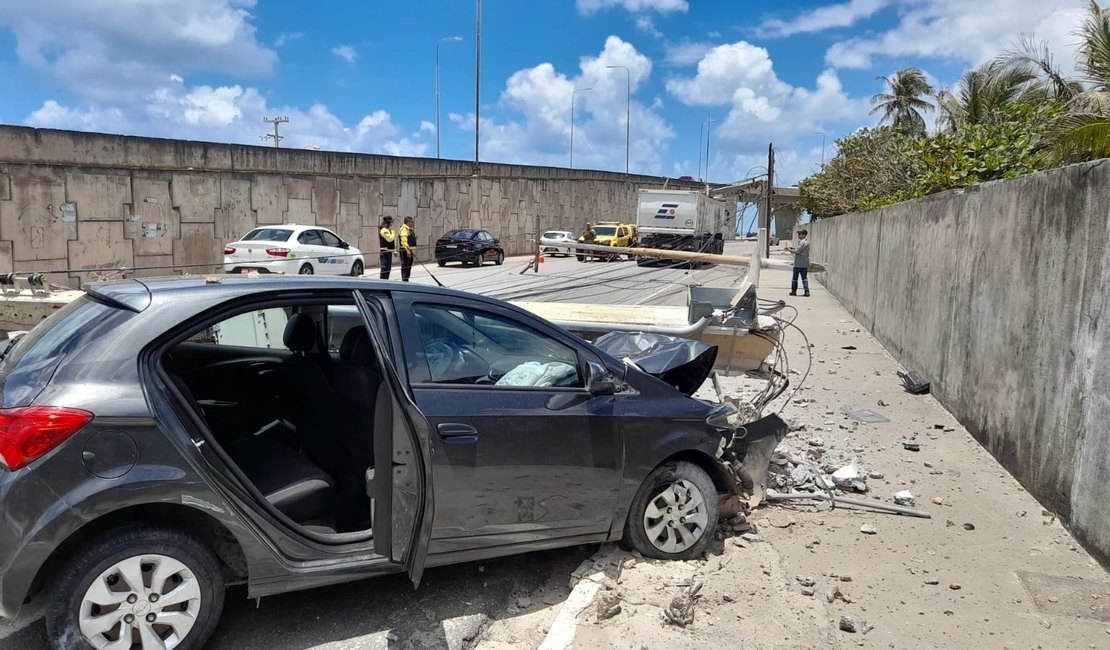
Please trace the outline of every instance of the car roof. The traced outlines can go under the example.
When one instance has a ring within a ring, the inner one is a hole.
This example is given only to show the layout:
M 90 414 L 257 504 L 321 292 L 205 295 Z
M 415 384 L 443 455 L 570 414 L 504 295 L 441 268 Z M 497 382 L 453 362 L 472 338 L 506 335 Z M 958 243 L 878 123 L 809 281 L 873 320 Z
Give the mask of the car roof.
M 270 229 L 281 230 L 288 230 L 297 233 L 307 230 L 325 230 L 330 232 L 334 232 L 331 229 L 324 226 L 314 225 L 284 224 L 274 224 L 270 225 L 259 225 L 252 229 L 247 233 L 257 230 L 266 230 Z
M 339 290 L 403 291 L 412 294 L 422 294 L 428 297 L 461 297 L 469 300 L 504 306 L 508 303 L 480 295 L 443 287 L 407 283 L 402 286 L 396 282 L 342 276 L 262 275 L 255 277 L 236 274 L 228 275 L 212 274 L 132 279 L 90 284 L 86 290 L 91 295 L 138 312 L 144 310 L 151 302 L 191 298 L 219 302 L 261 292 L 303 291 L 310 293 L 318 291 Z

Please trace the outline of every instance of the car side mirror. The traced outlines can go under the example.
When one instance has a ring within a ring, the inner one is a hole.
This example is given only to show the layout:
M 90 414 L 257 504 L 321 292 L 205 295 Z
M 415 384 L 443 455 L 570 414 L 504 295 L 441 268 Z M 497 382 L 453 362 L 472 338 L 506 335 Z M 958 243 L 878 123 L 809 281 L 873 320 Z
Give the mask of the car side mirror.
M 587 391 L 593 395 L 612 395 L 618 392 L 617 380 L 604 367 L 597 363 L 593 362 L 588 362 L 588 372 Z
M 351 245 L 347 242 L 343 241 L 339 243 L 339 248 L 344 249 L 349 249 Z
M 496 239 L 494 239 L 492 243 L 495 244 L 500 244 L 500 240 Z

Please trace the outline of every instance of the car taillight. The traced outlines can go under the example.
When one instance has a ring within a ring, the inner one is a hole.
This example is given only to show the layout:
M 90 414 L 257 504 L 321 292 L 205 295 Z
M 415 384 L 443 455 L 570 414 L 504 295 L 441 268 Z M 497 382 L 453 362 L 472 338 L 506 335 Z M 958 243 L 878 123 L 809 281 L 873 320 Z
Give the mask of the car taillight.
M 0 409 L 0 458 L 9 469 L 19 469 L 45 454 L 59 445 L 94 419 L 94 415 L 88 411 L 45 406 L 30 406 L 5 409 Z
M 266 249 L 266 253 L 271 256 L 278 257 L 286 257 L 290 254 L 290 249 L 284 248 L 270 248 Z
M 231 255 L 235 254 L 236 250 L 235 248 L 229 247 L 225 247 L 224 251 L 224 255 Z

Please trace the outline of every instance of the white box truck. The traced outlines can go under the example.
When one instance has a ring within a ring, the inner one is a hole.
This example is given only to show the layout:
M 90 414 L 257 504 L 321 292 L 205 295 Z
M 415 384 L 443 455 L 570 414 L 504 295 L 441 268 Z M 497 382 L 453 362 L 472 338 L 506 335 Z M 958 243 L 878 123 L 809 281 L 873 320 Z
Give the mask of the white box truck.
M 656 190 L 642 189 L 638 191 L 637 228 L 641 247 L 648 248 L 723 254 L 725 233 L 732 233 L 734 226 L 728 206 L 725 202 L 711 198 L 701 191 L 683 190 Z M 641 265 L 651 264 L 653 260 L 642 259 L 637 262 Z

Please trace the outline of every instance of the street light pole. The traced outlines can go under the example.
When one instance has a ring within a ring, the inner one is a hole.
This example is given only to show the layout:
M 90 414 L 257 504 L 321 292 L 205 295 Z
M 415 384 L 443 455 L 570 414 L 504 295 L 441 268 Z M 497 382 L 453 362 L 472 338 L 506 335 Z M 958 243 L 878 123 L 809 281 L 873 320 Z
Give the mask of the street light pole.
M 697 152 L 698 164 L 698 175 L 697 177 L 699 181 L 704 180 L 704 177 L 702 175 L 702 160 L 701 151 L 702 137 L 704 134 L 705 127 L 705 123 L 701 122 L 699 129 L 699 140 Z
M 626 74 L 626 175 L 629 174 L 630 146 L 630 71 L 627 66 L 619 65 L 607 65 L 606 68 L 619 68 L 624 70 Z
M 577 92 L 583 92 L 592 90 L 592 88 L 575 88 L 572 92 L 570 123 L 570 157 L 569 168 L 573 170 L 573 156 L 574 134 L 574 122 L 575 100 L 575 96 Z
M 707 112 L 707 118 L 708 122 L 706 130 L 706 152 L 705 175 L 706 183 L 709 179 L 708 174 L 708 170 L 710 162 L 710 146 L 712 123 L 712 116 Z
M 822 139 L 822 147 L 821 162 L 821 166 L 824 167 L 825 161 L 825 154 L 826 134 L 823 132 L 813 132 L 814 135 L 820 135 Z
M 479 173 L 480 145 L 480 84 L 481 62 L 481 0 L 476 0 L 476 81 L 475 104 L 475 149 L 474 172 L 475 176 Z
M 463 39 L 458 36 L 452 36 L 439 39 L 436 44 L 435 77 L 436 120 L 436 143 L 437 159 L 441 157 L 440 138 L 440 45 L 444 42 L 457 42 Z

